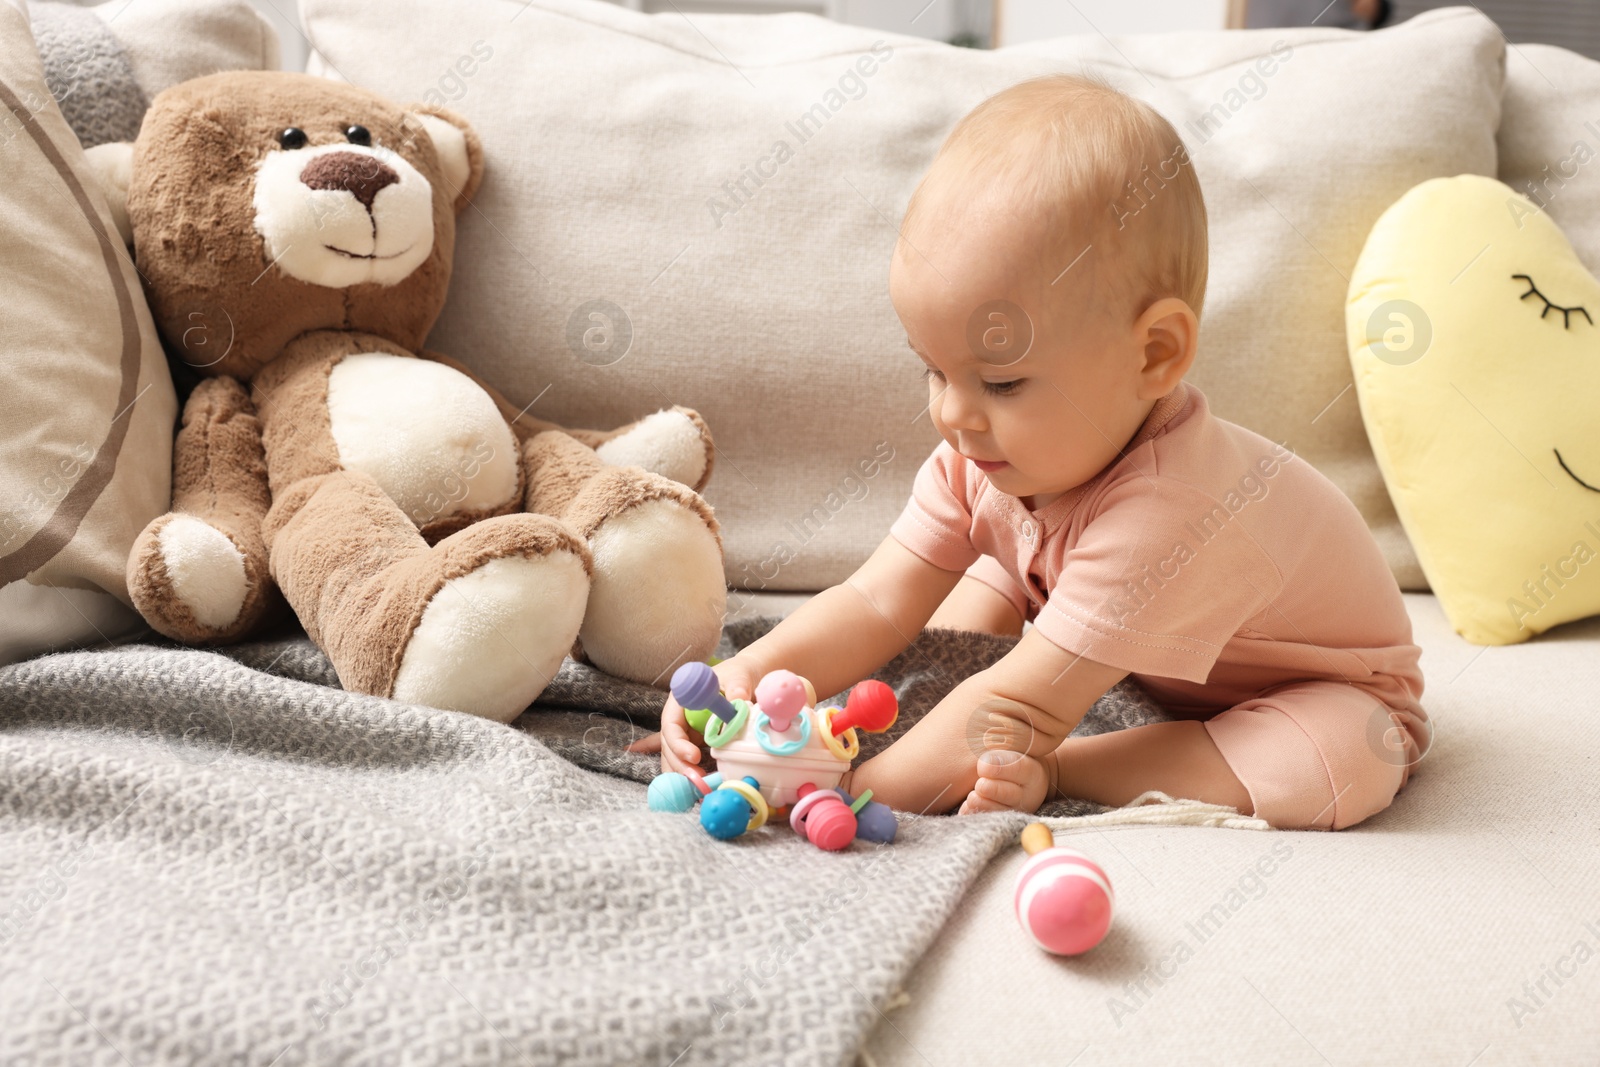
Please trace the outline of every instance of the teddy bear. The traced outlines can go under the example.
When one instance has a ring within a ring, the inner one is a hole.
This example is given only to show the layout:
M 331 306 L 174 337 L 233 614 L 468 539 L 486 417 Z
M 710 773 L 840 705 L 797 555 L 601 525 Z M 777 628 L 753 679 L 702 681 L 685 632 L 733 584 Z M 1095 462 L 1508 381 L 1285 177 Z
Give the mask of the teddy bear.
M 712 473 L 711 434 L 696 412 L 676 406 L 610 432 L 566 430 L 509 401 L 454 358 L 421 347 L 446 299 L 458 214 L 468 209 L 486 167 L 480 139 L 463 117 L 440 107 L 405 108 L 350 84 L 287 72 L 228 72 L 190 80 L 156 95 L 135 141 L 91 148 L 91 160 L 141 277 L 168 352 L 203 376 L 185 404 L 175 442 L 172 510 L 147 525 L 129 555 L 126 578 L 134 604 L 152 628 L 180 642 L 204 645 L 238 641 L 289 606 L 349 690 L 511 721 L 539 695 L 569 653 L 624 678 L 659 685 L 679 664 L 710 655 L 720 635 L 726 595 L 719 526 L 699 491 Z

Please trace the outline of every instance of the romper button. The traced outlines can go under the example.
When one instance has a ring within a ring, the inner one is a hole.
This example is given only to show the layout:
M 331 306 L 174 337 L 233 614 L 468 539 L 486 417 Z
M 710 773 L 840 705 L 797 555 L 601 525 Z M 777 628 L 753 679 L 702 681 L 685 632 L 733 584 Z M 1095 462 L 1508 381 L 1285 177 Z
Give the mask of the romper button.
M 1031 546 L 1037 543 L 1038 531 L 1036 524 L 1030 519 L 1022 522 L 1020 530 L 1023 536 Z

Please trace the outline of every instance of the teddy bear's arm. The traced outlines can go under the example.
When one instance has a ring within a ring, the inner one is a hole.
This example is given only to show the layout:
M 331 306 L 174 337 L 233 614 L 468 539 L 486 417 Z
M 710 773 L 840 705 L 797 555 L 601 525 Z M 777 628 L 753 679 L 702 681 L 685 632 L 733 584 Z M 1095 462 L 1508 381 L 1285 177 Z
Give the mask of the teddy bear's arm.
M 279 600 L 270 573 L 260 524 L 271 503 L 260 425 L 245 386 L 229 376 L 203 380 L 189 397 L 173 449 L 173 510 L 151 522 L 136 540 L 126 568 L 131 599 L 151 627 L 168 636 L 191 644 L 234 641 L 251 631 Z
M 695 410 L 680 406 L 660 410 L 644 418 L 611 431 L 572 429 L 533 416 L 526 407 L 519 409 L 460 362 L 439 352 L 423 350 L 418 355 L 452 368 L 472 379 L 490 396 L 523 445 L 540 433 L 558 430 L 597 452 L 604 463 L 620 466 L 636 466 L 677 481 L 698 492 L 708 484 L 716 450 L 708 426 Z

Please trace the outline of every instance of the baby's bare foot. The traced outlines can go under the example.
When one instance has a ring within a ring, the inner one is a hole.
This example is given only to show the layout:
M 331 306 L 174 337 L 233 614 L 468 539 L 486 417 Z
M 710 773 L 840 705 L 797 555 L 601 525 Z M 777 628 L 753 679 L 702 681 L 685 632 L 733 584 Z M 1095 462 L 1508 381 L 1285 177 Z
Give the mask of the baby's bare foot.
M 978 763 L 978 780 L 957 814 L 1011 810 L 1027 813 L 1036 812 L 1048 794 L 1050 785 L 1048 771 L 1039 760 L 1022 753 L 1006 750 L 992 750 L 981 754 Z

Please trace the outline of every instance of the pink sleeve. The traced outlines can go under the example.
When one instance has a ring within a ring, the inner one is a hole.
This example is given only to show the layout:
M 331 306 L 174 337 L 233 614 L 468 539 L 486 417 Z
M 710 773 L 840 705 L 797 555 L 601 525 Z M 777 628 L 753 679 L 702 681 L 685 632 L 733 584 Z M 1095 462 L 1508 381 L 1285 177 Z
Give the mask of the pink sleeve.
M 1023 620 L 1029 620 L 1032 605 L 1027 592 L 996 558 L 984 554 L 967 569 L 965 576 L 989 586 L 1008 600 Z
M 890 529 L 890 535 L 925 561 L 943 570 L 963 571 L 980 557 L 971 538 L 973 519 L 966 477 L 966 463 L 947 443 L 941 442 L 916 474 L 911 498 Z
M 1134 476 L 1108 490 L 1065 561 L 1049 598 L 1034 621 L 1035 628 L 1061 648 L 1130 672 L 1203 683 L 1223 648 L 1249 620 L 1265 611 L 1283 586 L 1280 571 L 1234 515 L 1208 495 L 1174 480 Z

